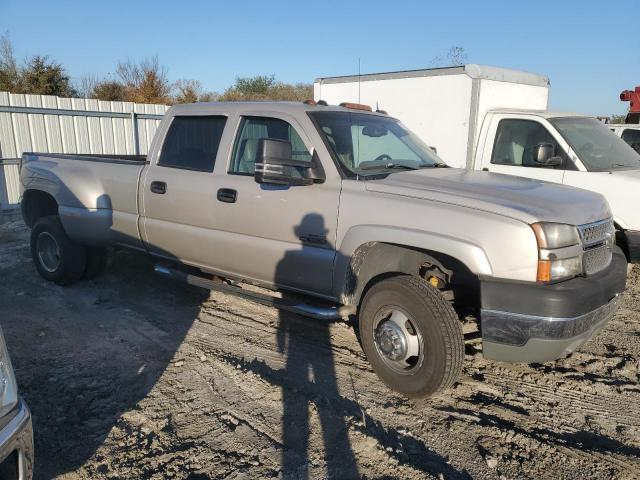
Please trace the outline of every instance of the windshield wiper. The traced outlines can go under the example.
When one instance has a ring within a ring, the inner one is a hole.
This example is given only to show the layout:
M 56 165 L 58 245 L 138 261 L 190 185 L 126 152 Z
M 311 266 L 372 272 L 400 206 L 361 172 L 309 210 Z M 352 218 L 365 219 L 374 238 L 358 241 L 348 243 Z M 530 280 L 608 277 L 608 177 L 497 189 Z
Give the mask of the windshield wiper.
M 433 163 L 435 164 L 422 165 L 418 168 L 450 168 L 449 165 L 448 165 L 444 163 Z
M 387 169 L 398 169 L 415 170 L 419 168 L 409 166 L 404 164 L 399 164 L 390 162 L 386 164 L 374 165 L 370 165 L 359 168 L 364 171 L 364 170 Z

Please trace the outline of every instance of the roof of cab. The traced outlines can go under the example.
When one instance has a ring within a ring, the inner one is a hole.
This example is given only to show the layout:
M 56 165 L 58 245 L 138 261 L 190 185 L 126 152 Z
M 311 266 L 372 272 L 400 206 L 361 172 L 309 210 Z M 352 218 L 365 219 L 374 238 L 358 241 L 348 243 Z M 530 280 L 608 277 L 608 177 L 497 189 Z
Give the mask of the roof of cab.
M 594 115 L 590 115 L 572 112 L 562 112 L 541 110 L 527 109 L 518 109 L 499 108 L 488 110 L 493 113 L 510 114 L 529 114 L 538 116 L 547 119 L 552 118 L 567 117 L 571 117 L 592 118 Z
M 387 116 L 381 113 L 350 109 L 345 107 L 330 105 L 325 106 L 314 104 L 307 104 L 302 102 L 282 101 L 239 101 L 235 102 L 211 102 L 173 105 L 166 113 L 170 115 L 191 115 L 196 114 L 201 115 L 212 114 L 210 115 L 223 114 L 239 114 L 260 112 L 264 114 L 273 113 L 281 113 L 293 115 L 306 112 L 325 111 L 355 112 Z

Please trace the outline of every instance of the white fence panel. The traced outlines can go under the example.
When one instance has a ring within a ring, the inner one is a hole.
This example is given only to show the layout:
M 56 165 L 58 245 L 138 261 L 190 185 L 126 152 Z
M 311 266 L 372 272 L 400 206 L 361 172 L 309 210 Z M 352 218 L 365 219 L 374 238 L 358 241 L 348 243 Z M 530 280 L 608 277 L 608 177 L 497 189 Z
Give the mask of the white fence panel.
M 91 99 L 64 98 L 52 96 L 15 94 L 0 91 L 0 209 L 18 205 L 19 199 L 19 160 L 24 152 L 107 154 L 146 154 L 159 123 L 168 106 L 164 105 L 136 104 L 129 102 L 110 102 Z

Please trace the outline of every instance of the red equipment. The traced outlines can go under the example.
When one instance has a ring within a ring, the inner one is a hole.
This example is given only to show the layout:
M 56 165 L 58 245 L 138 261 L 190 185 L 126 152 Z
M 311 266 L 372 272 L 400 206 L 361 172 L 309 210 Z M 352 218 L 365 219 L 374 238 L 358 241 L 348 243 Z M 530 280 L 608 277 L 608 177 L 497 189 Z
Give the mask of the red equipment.
M 640 123 L 640 86 L 636 86 L 634 91 L 626 90 L 620 93 L 620 100 L 624 102 L 630 102 L 629 112 L 628 112 L 625 123 L 631 124 L 632 123 Z

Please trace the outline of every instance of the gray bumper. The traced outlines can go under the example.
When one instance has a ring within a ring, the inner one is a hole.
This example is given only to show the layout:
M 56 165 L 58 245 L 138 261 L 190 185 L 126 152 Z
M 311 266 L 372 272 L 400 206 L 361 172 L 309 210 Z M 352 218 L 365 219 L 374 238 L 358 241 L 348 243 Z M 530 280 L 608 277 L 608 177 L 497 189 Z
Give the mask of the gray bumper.
M 31 480 L 33 473 L 33 461 L 34 455 L 32 421 L 30 412 L 24 401 L 20 398 L 16 407 L 4 418 L 0 419 L 0 470 L 3 479 L 12 480 Z
M 565 356 L 578 348 L 593 336 L 597 334 L 614 315 L 617 309 L 620 296 L 615 296 L 610 302 L 594 310 L 576 317 L 558 318 L 527 315 L 491 310 L 482 310 L 481 315 L 482 321 L 483 355 L 487 358 L 500 361 L 534 363 L 550 361 Z

